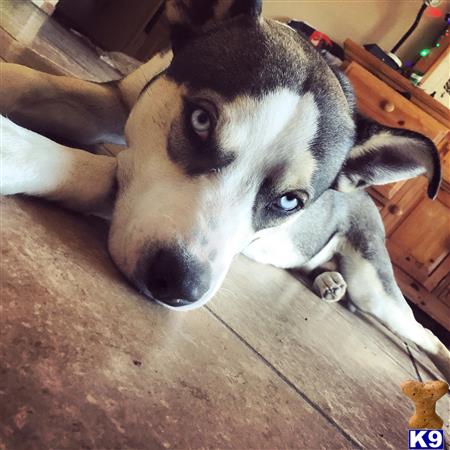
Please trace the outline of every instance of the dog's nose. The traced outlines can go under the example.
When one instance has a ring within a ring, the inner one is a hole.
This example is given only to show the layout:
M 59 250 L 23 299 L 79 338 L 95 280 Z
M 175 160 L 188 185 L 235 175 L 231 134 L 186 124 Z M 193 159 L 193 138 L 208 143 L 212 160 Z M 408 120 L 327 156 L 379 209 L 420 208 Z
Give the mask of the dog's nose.
M 210 270 L 208 265 L 203 265 L 193 258 L 188 256 L 178 248 L 165 248 L 157 251 L 152 257 L 148 265 L 145 283 L 154 298 L 167 304 L 173 306 L 180 306 L 197 301 L 205 294 L 209 287 L 210 281 Z

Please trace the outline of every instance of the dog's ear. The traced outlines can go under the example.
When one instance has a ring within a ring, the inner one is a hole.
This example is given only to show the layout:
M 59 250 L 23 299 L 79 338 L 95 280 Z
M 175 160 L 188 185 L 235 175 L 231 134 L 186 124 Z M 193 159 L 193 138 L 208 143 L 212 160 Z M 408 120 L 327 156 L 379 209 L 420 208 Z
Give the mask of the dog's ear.
M 220 22 L 236 16 L 243 15 L 257 19 L 259 18 L 262 12 L 262 0 L 166 0 L 166 11 L 167 17 L 171 26 L 171 35 L 172 43 L 175 49 L 191 37 L 206 31 L 210 27 Z
M 428 138 L 416 132 L 386 127 L 357 115 L 356 120 L 356 141 L 334 183 L 334 188 L 345 192 L 364 188 L 370 185 L 380 185 L 407 179 L 423 174 L 427 176 L 429 181 L 428 188 L 428 196 L 434 199 L 438 192 L 441 180 L 441 171 L 439 155 L 435 146 Z

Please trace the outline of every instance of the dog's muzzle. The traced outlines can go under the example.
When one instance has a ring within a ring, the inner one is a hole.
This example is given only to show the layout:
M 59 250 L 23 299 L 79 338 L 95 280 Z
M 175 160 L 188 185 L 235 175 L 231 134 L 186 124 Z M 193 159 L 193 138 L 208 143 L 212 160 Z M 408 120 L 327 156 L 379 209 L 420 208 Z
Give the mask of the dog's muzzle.
M 138 283 L 145 286 L 145 290 L 156 300 L 172 307 L 179 307 L 189 305 L 201 299 L 208 290 L 210 286 L 211 278 L 211 271 L 208 263 L 202 264 L 194 258 L 178 247 L 171 247 L 161 248 L 153 252 L 148 256 L 141 259 L 138 270 Z

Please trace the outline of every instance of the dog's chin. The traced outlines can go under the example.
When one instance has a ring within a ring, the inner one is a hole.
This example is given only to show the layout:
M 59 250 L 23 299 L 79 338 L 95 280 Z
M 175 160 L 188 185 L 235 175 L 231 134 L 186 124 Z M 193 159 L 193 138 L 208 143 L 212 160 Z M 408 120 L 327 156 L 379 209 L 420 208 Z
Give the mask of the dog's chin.
M 181 299 L 174 300 L 169 303 L 160 300 L 154 297 L 148 289 L 140 287 L 139 290 L 144 296 L 163 307 L 170 310 L 179 311 L 186 311 L 193 310 L 199 308 L 205 304 L 209 301 L 211 297 L 210 295 L 206 295 L 200 299 L 194 302 L 191 302 Z
M 188 302 L 184 300 L 177 300 L 170 304 L 155 299 L 154 301 L 158 304 L 168 309 L 176 311 L 187 311 L 196 309 L 200 307 L 205 304 L 207 300 L 203 302 L 201 300 L 194 302 Z

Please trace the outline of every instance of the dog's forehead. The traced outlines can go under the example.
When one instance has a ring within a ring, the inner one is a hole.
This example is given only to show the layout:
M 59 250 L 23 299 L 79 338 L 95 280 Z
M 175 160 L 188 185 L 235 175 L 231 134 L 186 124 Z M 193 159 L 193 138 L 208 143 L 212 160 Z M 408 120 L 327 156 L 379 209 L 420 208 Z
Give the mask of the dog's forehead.
M 238 17 L 205 34 L 193 38 L 175 53 L 173 60 L 166 74 L 177 82 L 186 84 L 196 90 L 208 88 L 215 91 L 228 99 L 244 94 L 257 96 L 281 87 L 287 87 L 293 90 L 303 90 L 312 84 L 310 78 L 321 78 L 322 89 L 327 89 L 334 76 L 323 59 L 308 42 L 303 39 L 293 30 L 283 24 L 269 20 L 254 21 L 244 17 Z
M 250 131 L 253 136 L 253 147 L 264 146 L 271 141 L 269 157 L 280 159 L 280 152 L 285 149 L 292 168 L 304 158 L 309 161 L 305 166 L 316 167 L 311 183 L 315 185 L 314 191 L 320 193 L 329 186 L 342 164 L 350 148 L 354 128 L 351 109 L 338 79 L 323 58 L 308 42 L 287 26 L 270 20 L 256 21 L 240 16 L 217 28 L 193 38 L 175 52 L 174 58 L 166 73 L 168 79 L 177 84 L 185 86 L 188 92 L 215 92 L 223 101 L 225 110 L 231 119 L 221 131 L 222 151 L 239 149 L 240 153 L 252 154 L 251 147 L 244 142 Z
M 276 172 L 275 178 L 286 183 L 291 184 L 291 188 L 309 185 L 315 168 L 315 161 L 311 146 L 317 135 L 319 120 L 319 109 L 312 93 L 308 92 L 302 95 L 287 88 L 280 88 L 258 97 L 241 95 L 223 105 L 222 114 L 222 125 L 218 131 L 218 140 L 222 149 L 235 153 L 235 165 L 248 168 L 249 172 L 262 174 Z
M 287 88 L 279 88 L 260 96 L 240 95 L 231 101 L 223 103 L 221 116 L 224 123 L 221 139 L 225 147 L 238 148 L 248 144 L 252 141 L 257 141 L 260 147 L 264 147 L 276 139 L 284 139 L 287 129 L 291 128 L 294 133 L 299 134 L 298 125 L 303 119 L 309 121 L 303 125 L 313 125 L 318 115 L 318 109 L 312 93 L 308 92 L 302 95 Z

